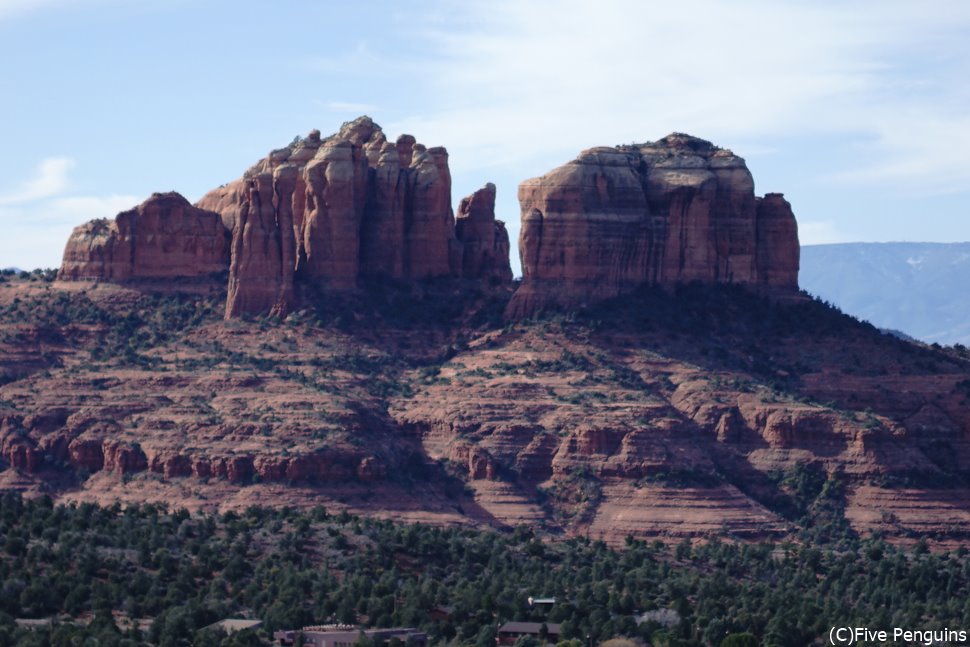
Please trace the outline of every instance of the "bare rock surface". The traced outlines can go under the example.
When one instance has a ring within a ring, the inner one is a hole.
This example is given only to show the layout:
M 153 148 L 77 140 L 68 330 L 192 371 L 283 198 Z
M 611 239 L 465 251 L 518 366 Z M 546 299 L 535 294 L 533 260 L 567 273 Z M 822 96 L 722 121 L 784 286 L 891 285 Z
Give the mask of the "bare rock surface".
M 120 282 L 148 279 L 205 278 L 228 270 L 229 252 L 226 232 L 217 213 L 193 206 L 177 192 L 154 194 L 139 206 L 121 213 L 113 220 L 104 219 L 91 221 L 75 228 L 66 246 L 62 265 L 58 275 L 61 280 L 98 280 Z
M 456 217 L 456 236 L 462 244 L 462 256 L 461 275 L 465 277 L 490 279 L 498 283 L 506 284 L 512 281 L 512 273 L 509 261 L 510 244 L 508 234 L 503 221 L 496 220 L 494 210 L 495 206 L 496 188 L 494 184 L 488 183 L 481 189 L 461 200 Z
M 778 193 L 756 199 L 753 179 L 743 159 L 702 139 L 675 133 L 653 143 L 584 150 L 576 159 L 540 177 L 524 181 L 519 187 L 522 222 L 519 244 L 524 280 L 507 311 L 514 318 L 530 315 L 543 308 L 581 306 L 631 291 L 639 285 L 669 285 L 698 281 L 704 283 L 737 283 L 764 290 L 796 291 L 799 254 L 796 223 L 789 204 Z
M 232 261 L 226 317 L 258 312 L 287 313 L 295 305 L 294 279 L 331 289 L 354 289 L 362 278 L 380 277 L 405 281 L 448 276 L 485 277 L 509 283 L 507 233 L 494 220 L 494 196 L 488 209 L 477 211 L 474 231 L 468 231 L 468 252 L 455 231 L 455 219 L 451 205 L 451 181 L 447 151 L 442 147 L 427 148 L 406 134 L 391 143 L 378 125 L 366 116 L 344 124 L 337 133 L 323 139 L 317 130 L 272 153 L 245 172 L 242 178 L 210 192 L 199 201 L 199 206 L 220 213 L 224 223 L 232 232 Z

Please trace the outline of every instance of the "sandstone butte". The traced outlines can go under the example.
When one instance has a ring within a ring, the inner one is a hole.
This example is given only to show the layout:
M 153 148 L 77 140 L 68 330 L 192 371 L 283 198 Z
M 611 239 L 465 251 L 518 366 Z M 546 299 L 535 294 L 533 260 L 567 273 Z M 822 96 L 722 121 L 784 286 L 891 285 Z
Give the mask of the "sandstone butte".
M 584 150 L 576 159 L 540 177 L 521 182 L 518 193 L 522 220 L 519 246 L 524 278 L 507 311 L 513 319 L 550 307 L 576 307 L 613 297 L 643 285 L 672 285 L 693 282 L 743 284 L 759 291 L 798 292 L 799 249 L 796 220 L 782 194 L 772 193 L 760 198 L 755 196 L 753 179 L 743 159 L 702 139 L 676 133 L 651 143 Z
M 219 214 L 192 206 L 179 193 L 154 193 L 141 205 L 119 214 L 113 221 L 106 219 L 94 220 L 75 228 L 66 246 L 59 276 L 63 280 L 102 280 L 116 282 L 135 281 L 140 279 L 203 278 L 224 271 L 229 262 L 229 244 Z
M 98 220 L 78 227 L 69 239 L 59 277 L 66 280 L 128 281 L 151 278 L 183 279 L 228 270 L 227 319 L 247 313 L 287 314 L 298 301 L 297 276 L 304 283 L 332 289 L 355 288 L 361 278 L 376 277 L 405 280 L 452 276 L 510 284 L 509 243 L 504 224 L 494 217 L 495 186 L 490 184 L 461 202 L 457 222 L 451 207 L 451 181 L 447 151 L 442 147 L 427 148 L 407 134 L 390 143 L 379 126 L 367 117 L 360 117 L 323 140 L 317 130 L 270 154 L 246 171 L 242 177 L 206 194 L 193 209 L 177 194 L 156 194 L 135 210 L 120 214 L 114 222 Z

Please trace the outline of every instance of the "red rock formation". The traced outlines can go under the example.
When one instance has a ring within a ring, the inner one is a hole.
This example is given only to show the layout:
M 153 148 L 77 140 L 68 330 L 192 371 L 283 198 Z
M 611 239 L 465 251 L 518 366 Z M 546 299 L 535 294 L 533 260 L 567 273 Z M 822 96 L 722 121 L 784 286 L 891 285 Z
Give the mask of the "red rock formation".
M 450 446 L 448 458 L 457 465 L 467 470 L 468 478 L 472 480 L 493 480 L 497 478 L 498 468 L 493 458 L 486 449 L 467 442 L 459 441 Z
M 759 200 L 755 197 L 753 181 L 743 159 L 708 142 L 682 134 L 673 134 L 653 144 L 588 149 L 574 160 L 538 178 L 525 181 L 518 187 L 523 220 L 519 243 L 523 267 L 523 285 L 514 296 L 507 312 L 512 317 L 526 316 L 546 306 L 572 307 L 616 296 L 644 284 L 667 285 L 692 281 L 738 283 L 769 290 L 796 290 L 799 253 L 796 222 L 788 204 L 776 193 Z
M 427 278 L 447 275 L 453 272 L 457 255 L 456 250 L 460 254 L 454 234 L 454 219 L 451 207 L 451 181 L 447 151 L 442 147 L 427 149 L 417 143 L 413 150 L 408 182 L 410 211 L 406 227 L 406 262 L 405 269 L 407 278 Z
M 69 458 L 71 464 L 91 472 L 96 472 L 101 470 L 104 466 L 104 454 L 101 439 L 85 439 L 77 438 L 71 442 L 68 448 Z
M 193 458 L 192 463 L 192 474 L 201 479 L 207 479 L 213 474 L 211 461 L 208 457 L 202 456 L 198 456 Z
M 152 472 L 163 474 L 167 478 L 191 476 L 194 473 L 191 458 L 185 455 L 167 451 L 150 456 L 148 460 L 148 469 Z
M 329 286 L 342 288 L 355 286 L 359 271 L 360 233 L 366 196 L 367 176 L 367 159 L 362 149 L 347 139 L 329 139 L 320 149 L 315 158 L 308 163 L 304 172 L 307 186 L 306 214 L 304 224 L 302 269 L 308 276 L 326 279 Z
M 225 470 L 226 478 L 233 482 L 247 482 L 251 480 L 254 472 L 253 460 L 253 456 L 240 456 L 233 457 L 225 461 Z
M 488 278 L 500 283 L 509 283 L 512 279 L 512 272 L 509 263 L 509 239 L 504 222 L 495 219 L 494 211 L 496 188 L 494 184 L 489 183 L 460 202 L 456 219 L 456 236 L 462 244 L 462 260 L 461 273 L 463 277 L 474 278 Z
M 121 213 L 112 221 L 105 219 L 91 221 L 75 228 L 66 246 L 58 277 L 63 280 L 104 280 L 117 282 L 144 279 L 165 279 L 185 277 L 204 277 L 227 270 L 229 261 L 227 236 L 218 214 L 192 206 L 179 194 L 172 192 L 162 194 L 156 193 L 136 208 Z
M 297 456 L 291 459 L 286 466 L 286 479 L 297 482 L 339 481 L 352 478 L 355 469 L 354 465 L 360 459 L 356 453 L 348 454 L 342 454 L 332 451 L 325 451 Z
M 798 289 L 799 250 L 797 224 L 790 205 L 780 193 L 769 193 L 757 201 L 757 273 L 761 282 L 770 286 L 780 286 L 786 289 Z
M 248 186 L 245 200 L 235 216 L 236 224 L 232 238 L 232 249 L 226 310 L 226 316 L 237 316 L 244 312 L 269 310 L 273 314 L 283 315 L 288 310 L 292 296 L 292 264 L 285 263 L 284 240 L 292 244 L 291 238 L 282 236 L 273 205 L 273 189 L 272 174 L 262 173 L 247 181 Z
M 104 470 L 121 474 L 125 474 L 143 471 L 148 468 L 147 458 L 142 450 L 137 444 L 133 445 L 116 441 L 105 441 L 102 446 L 104 458 Z
M 369 162 L 373 168 L 372 188 L 368 193 L 365 208 L 368 218 L 364 220 L 360 243 L 361 273 L 366 276 L 404 276 L 408 253 L 405 248 L 406 210 L 408 191 L 406 172 L 410 165 L 415 138 L 403 134 L 396 145 L 384 142 L 376 153 L 370 152 L 377 149 L 376 143 L 368 153 Z
M 78 227 L 68 242 L 60 274 L 61 279 L 120 281 L 202 276 L 229 269 L 226 317 L 261 312 L 284 316 L 294 305 L 296 276 L 309 283 L 336 289 L 354 288 L 362 276 L 408 280 L 447 276 L 463 276 L 507 283 L 512 280 L 508 262 L 508 239 L 503 223 L 494 220 L 494 197 L 480 196 L 474 210 L 462 214 L 462 238 L 456 237 L 447 151 L 442 147 L 427 148 L 407 134 L 390 144 L 379 126 L 366 116 L 344 124 L 338 133 L 323 139 L 316 130 L 267 156 L 244 173 L 243 177 L 207 193 L 194 208 L 176 193 L 156 194 L 142 205 L 111 220 L 95 220 Z
M 24 438 L 9 438 L 4 440 L 2 447 L 2 457 L 15 469 L 28 473 L 33 473 L 38 470 L 42 460 L 42 456 L 33 445 L 30 441 Z
M 233 230 L 227 317 L 263 310 L 283 314 L 293 305 L 295 277 L 333 289 L 355 288 L 359 278 L 382 276 L 402 280 L 418 279 L 460 274 L 463 247 L 455 235 L 455 222 L 451 208 L 451 180 L 445 148 L 426 148 L 406 134 L 391 145 L 378 125 L 366 116 L 345 124 L 337 134 L 321 140 L 318 130 L 275 152 L 248 170 L 242 179 L 208 193 L 198 204 L 221 214 L 224 224 Z M 492 230 L 489 240 L 491 247 L 501 253 L 501 241 L 490 242 L 497 234 Z M 496 273 L 503 280 L 511 280 L 511 274 Z
M 61 501 L 166 501 L 208 509 L 270 504 L 326 507 L 438 523 L 520 524 L 620 543 L 629 535 L 640 537 L 729 532 L 755 538 L 793 528 L 774 508 L 791 492 L 774 478 L 802 464 L 844 484 L 846 516 L 858 530 L 881 530 L 894 537 L 919 531 L 964 541 L 970 531 L 970 489 L 963 486 L 970 467 L 970 404 L 965 393 L 970 370 L 965 357 L 899 341 L 811 302 L 771 303 L 730 290 L 686 290 L 676 297 L 652 294 L 557 325 L 518 325 L 505 329 L 466 327 L 472 316 L 449 318 L 432 335 L 389 321 L 353 331 L 307 323 L 221 326 L 209 319 L 186 334 L 169 336 L 145 350 L 161 362 L 151 366 L 91 360 L 103 338 L 83 322 L 53 322 L 50 335 L 19 336 L 25 312 L 9 307 L 16 298 L 43 312 L 76 291 L 68 286 L 14 281 L 0 292 L 0 334 L 16 345 L 47 350 L 51 339 L 68 338 L 74 343 L 40 372 L 0 385 L 0 489 L 49 493 Z M 89 297 L 113 316 L 125 316 L 133 304 L 114 290 L 93 290 Z M 401 388 L 374 390 L 375 380 L 397 383 Z M 781 198 L 767 196 L 758 205 L 777 204 L 787 213 Z

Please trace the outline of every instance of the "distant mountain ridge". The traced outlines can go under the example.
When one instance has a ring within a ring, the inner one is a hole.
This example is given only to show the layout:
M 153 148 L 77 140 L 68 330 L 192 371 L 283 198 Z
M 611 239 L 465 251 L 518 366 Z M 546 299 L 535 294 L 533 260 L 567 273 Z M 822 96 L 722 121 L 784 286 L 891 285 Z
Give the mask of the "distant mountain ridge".
M 803 289 L 834 304 L 847 313 L 868 321 L 878 327 L 897 330 L 927 342 L 970 344 L 970 298 L 965 287 L 970 283 L 970 242 L 947 243 L 892 242 L 888 243 L 851 243 L 802 246 L 799 282 Z

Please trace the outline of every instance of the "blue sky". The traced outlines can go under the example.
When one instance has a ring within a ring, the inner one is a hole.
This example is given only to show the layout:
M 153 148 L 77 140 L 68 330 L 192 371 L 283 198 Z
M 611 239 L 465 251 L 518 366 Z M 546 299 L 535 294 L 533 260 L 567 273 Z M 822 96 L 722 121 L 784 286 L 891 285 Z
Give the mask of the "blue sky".
M 448 147 L 454 180 L 453 203 L 490 180 L 498 186 L 497 213 L 518 236 L 517 184 L 573 158 L 584 147 L 655 140 L 675 130 L 703 137 L 746 157 L 759 193 L 782 191 L 794 206 L 803 243 L 900 240 L 970 241 L 970 2 L 955 0 L 853 2 L 748 0 L 614 1 L 319 2 L 283 1 L 272 3 L 162 0 L 0 0 L 0 224 L 0 267 L 57 266 L 70 228 L 93 217 L 110 217 L 157 191 L 178 190 L 191 200 L 235 177 L 264 154 L 317 127 L 326 135 L 362 112 L 373 117 L 391 138 L 408 131 L 424 144 Z

